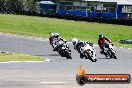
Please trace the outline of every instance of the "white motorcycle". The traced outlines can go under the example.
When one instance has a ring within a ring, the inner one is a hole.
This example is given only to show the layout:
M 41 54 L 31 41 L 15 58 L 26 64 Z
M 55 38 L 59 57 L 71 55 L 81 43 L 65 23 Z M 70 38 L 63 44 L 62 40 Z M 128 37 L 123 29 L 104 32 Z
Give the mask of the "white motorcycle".
M 94 47 L 90 46 L 89 44 L 85 44 L 84 47 L 81 47 L 80 50 L 82 54 L 83 54 L 85 58 L 91 60 L 92 62 L 96 62 L 97 60 L 97 59 Z
M 106 43 L 103 48 L 104 48 L 104 52 L 106 57 L 108 57 L 112 58 L 117 59 L 116 54 L 115 56 L 116 51 L 114 50 L 112 45 L 110 43 Z

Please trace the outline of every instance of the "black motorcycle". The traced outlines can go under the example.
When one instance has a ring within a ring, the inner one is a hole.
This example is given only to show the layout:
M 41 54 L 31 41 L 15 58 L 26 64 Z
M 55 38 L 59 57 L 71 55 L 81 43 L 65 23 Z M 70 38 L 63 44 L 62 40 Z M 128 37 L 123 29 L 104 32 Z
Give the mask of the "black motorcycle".
M 59 45 L 57 49 L 57 51 L 62 57 L 66 57 L 68 59 L 72 59 L 71 54 L 71 49 L 70 51 L 69 46 L 63 43 L 59 44 Z

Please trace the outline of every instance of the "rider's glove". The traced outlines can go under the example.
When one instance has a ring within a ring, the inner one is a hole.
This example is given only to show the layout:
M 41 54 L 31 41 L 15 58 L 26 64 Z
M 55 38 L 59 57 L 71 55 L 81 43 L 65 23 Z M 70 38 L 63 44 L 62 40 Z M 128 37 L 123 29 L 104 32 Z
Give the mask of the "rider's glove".
M 113 46 L 112 42 L 111 45 Z

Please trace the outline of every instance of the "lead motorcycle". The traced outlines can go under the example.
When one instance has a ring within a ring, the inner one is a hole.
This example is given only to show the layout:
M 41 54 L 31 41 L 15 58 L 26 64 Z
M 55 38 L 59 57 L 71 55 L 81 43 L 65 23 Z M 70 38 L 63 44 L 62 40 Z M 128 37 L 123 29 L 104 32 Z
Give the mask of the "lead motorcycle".
M 85 46 L 80 48 L 81 53 L 84 55 L 85 59 L 88 59 L 92 61 L 92 62 L 96 62 L 97 60 L 97 59 L 94 47 L 88 44 L 85 44 Z
M 116 51 L 114 50 L 112 45 L 110 43 L 106 43 L 103 48 L 104 48 L 104 53 L 106 54 L 103 54 L 107 57 L 105 58 L 109 57 L 112 58 L 117 59 L 116 54 L 115 56 Z
M 61 41 L 57 42 L 59 43 L 59 45 L 57 49 L 57 51 L 62 57 L 66 57 L 68 59 L 72 59 L 71 54 L 71 50 L 68 48 L 70 47 L 63 42 Z

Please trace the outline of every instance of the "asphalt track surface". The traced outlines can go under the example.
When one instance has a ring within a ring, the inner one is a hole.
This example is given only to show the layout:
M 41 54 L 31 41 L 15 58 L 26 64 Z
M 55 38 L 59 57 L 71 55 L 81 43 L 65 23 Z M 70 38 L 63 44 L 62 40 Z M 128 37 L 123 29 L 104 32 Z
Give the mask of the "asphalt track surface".
M 98 60 L 96 63 L 91 62 L 90 60 L 82 59 L 79 58 L 79 54 L 74 50 L 72 45 L 69 42 L 68 45 L 69 45 L 71 50 L 72 50 L 72 60 L 67 60 L 66 58 L 60 57 L 57 53 L 52 51 L 52 49 L 47 40 L 43 39 L 37 39 L 22 37 L 18 37 L 11 35 L 0 34 L 0 50 L 2 51 L 18 53 L 22 53 L 35 56 L 40 56 L 45 57 L 53 61 L 49 62 L 31 63 L 23 63 L 25 62 L 17 63 L 0 63 L 0 88 L 132 88 L 132 83 L 128 84 L 87 84 L 83 86 L 79 86 L 76 82 L 76 78 L 77 68 L 81 64 L 88 74 L 96 74 L 94 73 L 101 74 L 128 74 L 132 75 L 132 50 L 130 49 L 122 48 L 118 48 L 114 47 L 117 52 L 116 54 L 118 59 L 107 59 L 102 55 L 99 52 L 99 50 L 97 46 L 95 46 L 96 51 Z

